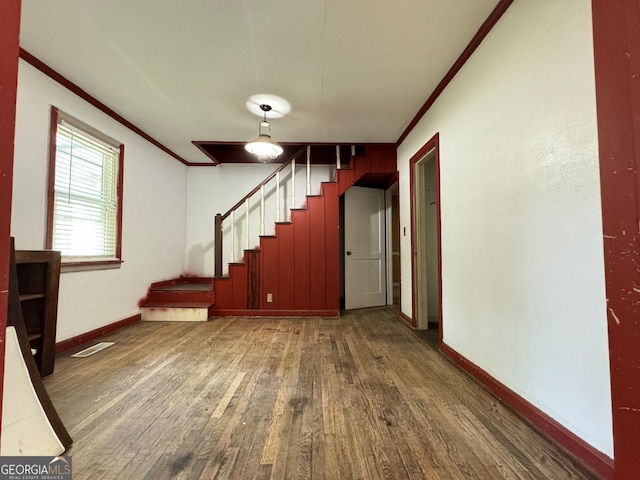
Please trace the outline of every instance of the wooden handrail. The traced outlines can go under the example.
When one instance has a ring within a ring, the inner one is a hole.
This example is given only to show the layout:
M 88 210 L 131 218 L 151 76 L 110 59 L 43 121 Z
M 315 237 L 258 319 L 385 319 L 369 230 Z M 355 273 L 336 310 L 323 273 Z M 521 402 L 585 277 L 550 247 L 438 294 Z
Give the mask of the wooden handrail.
M 296 158 L 305 151 L 308 147 L 304 146 L 293 154 L 287 161 L 284 161 L 280 167 L 274 171 L 247 194 L 224 214 L 221 214 L 221 221 L 225 220 L 230 214 L 230 213 L 238 208 L 244 204 L 247 199 L 251 197 L 260 190 L 261 187 L 266 185 L 269 181 L 275 177 L 277 173 L 281 171 L 285 168 L 289 166 L 291 161 Z

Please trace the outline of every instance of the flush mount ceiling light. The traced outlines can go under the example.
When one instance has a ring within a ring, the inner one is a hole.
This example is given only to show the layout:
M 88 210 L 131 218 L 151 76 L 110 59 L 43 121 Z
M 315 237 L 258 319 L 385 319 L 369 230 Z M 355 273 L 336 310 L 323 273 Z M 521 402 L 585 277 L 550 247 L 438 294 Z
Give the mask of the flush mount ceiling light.
M 255 94 L 249 97 L 245 103 L 247 109 L 256 116 L 263 117 L 263 112 L 260 107 L 261 105 L 265 104 L 271 106 L 271 110 L 269 112 L 269 118 L 272 119 L 281 118 L 287 115 L 291 112 L 291 104 L 285 98 L 269 93 L 258 93 L 260 94 Z
M 262 104 L 259 106 L 263 113 L 263 120 L 259 125 L 258 137 L 246 144 L 245 149 L 249 152 L 257 156 L 261 162 L 266 163 L 276 158 L 283 153 L 283 148 L 271 138 L 270 131 L 270 125 L 266 119 L 267 112 L 271 111 L 271 106 L 267 104 Z

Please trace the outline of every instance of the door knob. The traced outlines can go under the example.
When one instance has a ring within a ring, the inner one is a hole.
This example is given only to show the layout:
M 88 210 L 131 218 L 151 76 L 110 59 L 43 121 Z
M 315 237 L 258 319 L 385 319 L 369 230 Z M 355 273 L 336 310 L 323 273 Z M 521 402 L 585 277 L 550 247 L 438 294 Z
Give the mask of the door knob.
M 347 251 L 346 254 L 346 255 L 350 255 L 353 253 L 351 251 Z

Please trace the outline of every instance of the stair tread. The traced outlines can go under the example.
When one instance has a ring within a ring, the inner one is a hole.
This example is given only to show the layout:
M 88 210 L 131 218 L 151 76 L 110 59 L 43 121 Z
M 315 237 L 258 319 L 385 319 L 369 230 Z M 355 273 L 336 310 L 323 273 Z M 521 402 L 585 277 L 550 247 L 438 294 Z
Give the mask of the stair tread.
M 207 283 L 180 283 L 158 287 L 154 287 L 150 288 L 150 291 L 155 292 L 212 292 L 212 282 Z
M 209 308 L 214 304 L 211 302 L 160 302 L 150 301 L 148 302 L 144 302 L 139 306 L 142 308 L 146 307 L 167 308 Z

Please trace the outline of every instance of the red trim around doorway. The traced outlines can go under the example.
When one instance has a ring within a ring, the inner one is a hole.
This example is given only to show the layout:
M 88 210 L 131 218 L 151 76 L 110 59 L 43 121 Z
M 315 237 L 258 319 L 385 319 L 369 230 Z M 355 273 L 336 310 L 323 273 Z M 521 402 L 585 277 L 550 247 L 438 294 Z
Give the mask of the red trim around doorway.
M 411 200 L 410 205 L 411 245 L 411 266 L 412 300 L 411 326 L 417 327 L 416 312 L 415 313 L 416 291 L 415 240 L 414 221 L 414 201 L 413 192 L 415 192 L 415 183 L 414 174 L 415 166 L 426 154 L 435 148 L 436 190 L 436 213 L 438 248 L 438 283 L 439 319 L 440 326 L 439 331 L 439 341 L 442 345 L 443 320 L 442 313 L 442 266 L 441 243 L 441 215 L 440 182 L 439 147 L 439 135 L 437 132 L 429 141 L 412 156 L 409 163 Z
M 416 328 L 416 324 L 415 320 L 411 317 L 405 314 L 401 311 L 399 313 L 399 317 L 409 325 L 410 327 L 415 328 Z

